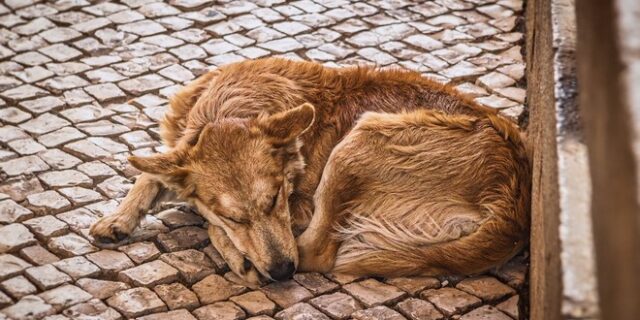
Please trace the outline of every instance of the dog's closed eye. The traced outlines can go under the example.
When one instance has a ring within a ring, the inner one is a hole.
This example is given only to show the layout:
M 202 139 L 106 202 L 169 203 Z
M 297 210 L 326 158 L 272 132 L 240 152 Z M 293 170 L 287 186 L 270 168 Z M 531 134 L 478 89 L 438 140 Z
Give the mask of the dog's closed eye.
M 249 222 L 244 220 L 243 220 L 227 215 L 218 214 L 219 217 L 224 221 L 228 223 L 230 222 L 237 225 L 240 224 L 246 224 Z
M 279 197 L 282 186 L 281 187 L 277 189 L 279 190 L 272 196 L 272 199 L 267 211 L 265 212 L 269 213 L 272 212 L 277 204 L 278 197 Z

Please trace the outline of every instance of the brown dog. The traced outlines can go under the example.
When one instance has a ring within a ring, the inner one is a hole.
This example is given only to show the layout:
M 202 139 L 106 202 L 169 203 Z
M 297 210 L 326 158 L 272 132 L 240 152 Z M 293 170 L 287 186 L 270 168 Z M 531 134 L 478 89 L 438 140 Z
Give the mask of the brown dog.
M 398 70 L 379 71 L 369 68 L 330 69 L 314 63 L 272 59 L 264 59 L 228 65 L 204 75 L 178 93 L 171 101 L 171 109 L 162 123 L 162 135 L 171 152 L 149 157 L 130 157 L 131 164 L 143 172 L 115 214 L 104 217 L 91 227 L 91 234 L 100 241 L 120 239 L 131 233 L 163 187 L 176 191 L 178 197 L 192 203 L 209 223 L 210 239 L 234 272 L 251 282 L 259 282 L 261 276 L 277 280 L 288 278 L 297 270 L 326 272 L 333 270 L 365 275 L 395 276 L 408 275 L 468 274 L 480 272 L 502 263 L 518 252 L 527 240 L 529 227 L 530 165 L 524 142 L 515 126 L 490 109 L 479 106 L 450 88 L 426 79 L 416 73 Z M 303 232 L 296 242 L 293 235 Z

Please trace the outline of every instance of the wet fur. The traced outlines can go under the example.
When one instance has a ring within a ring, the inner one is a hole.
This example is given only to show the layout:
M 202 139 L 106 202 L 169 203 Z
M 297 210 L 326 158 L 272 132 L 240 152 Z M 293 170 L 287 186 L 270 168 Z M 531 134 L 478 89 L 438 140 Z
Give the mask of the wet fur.
M 231 64 L 202 76 L 177 94 L 171 101 L 171 107 L 161 125 L 161 133 L 165 144 L 175 150 L 199 144 L 208 125 L 235 121 L 269 136 L 282 134 L 275 125 L 259 128 L 260 120 L 287 112 L 305 103 L 310 103 L 314 108 L 295 110 L 300 116 L 313 116 L 311 127 L 307 128 L 280 153 L 282 165 L 289 168 L 291 184 L 287 201 L 295 234 L 307 229 L 298 239 L 299 269 L 310 271 L 338 271 L 358 274 L 387 276 L 455 274 L 469 274 L 483 271 L 504 262 L 520 250 L 526 241 L 529 229 L 530 165 L 526 145 L 516 127 L 493 110 L 476 104 L 453 89 L 421 77 L 418 73 L 399 70 L 379 70 L 364 67 L 336 69 L 326 68 L 318 64 L 270 58 Z M 171 186 L 187 198 L 193 191 L 178 171 L 155 179 L 164 185 Z M 110 237 L 118 225 L 99 223 L 92 228 L 93 235 Z M 150 164 L 137 157 L 131 164 L 147 171 L 163 163 Z M 131 191 L 129 197 L 136 197 L 155 184 L 148 182 Z M 298 125 L 294 119 L 280 124 L 283 128 Z M 234 136 L 234 124 L 228 124 L 229 130 L 223 133 Z M 241 174 L 251 169 L 239 167 L 232 174 Z M 224 186 L 213 186 L 211 192 L 219 192 Z M 121 206 L 120 212 L 135 211 Z M 238 150 L 244 141 L 238 136 Z M 131 212 L 129 219 L 140 219 Z

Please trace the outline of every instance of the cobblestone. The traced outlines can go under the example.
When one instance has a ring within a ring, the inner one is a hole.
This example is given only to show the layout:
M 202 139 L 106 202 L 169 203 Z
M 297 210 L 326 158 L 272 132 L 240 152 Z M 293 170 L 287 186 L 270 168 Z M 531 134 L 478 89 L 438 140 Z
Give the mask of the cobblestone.
M 76 280 L 86 277 L 96 276 L 100 274 L 101 270 L 94 264 L 90 262 L 84 257 L 78 256 L 80 257 L 74 257 L 61 260 L 53 263 L 54 266 L 67 274 Z
M 210 245 L 204 219 L 182 208 L 168 208 L 144 219 L 142 227 L 135 229 L 129 244 L 107 250 L 93 247 L 87 228 L 100 216 L 113 213 L 137 172 L 126 161 L 127 156 L 161 151 L 157 125 L 173 92 L 196 77 L 223 64 L 239 60 L 273 56 L 315 60 L 334 67 L 362 63 L 413 69 L 439 82 L 451 84 L 474 99 L 516 120 L 526 111 L 521 27 L 522 1 L 368 1 L 263 0 L 214 2 L 210 0 L 124 0 L 101 2 L 79 0 L 55 2 L 9 0 L 0 5 L 0 285 L 0 318 L 23 319 L 57 315 L 46 320 L 95 318 L 114 319 L 137 317 L 144 319 L 288 319 L 305 315 L 310 319 L 438 319 L 439 315 L 464 319 L 522 317 L 520 298 L 526 288 L 527 262 L 520 257 L 489 274 L 452 283 L 424 277 L 373 280 L 345 275 L 299 273 L 291 280 L 252 289 L 237 284 L 220 254 Z M 47 282 L 43 269 L 64 280 Z
M 178 271 L 174 268 L 162 261 L 155 260 L 121 272 L 119 273 L 118 278 L 122 281 L 138 286 L 143 286 L 152 287 L 159 284 L 171 283 L 177 280 Z
M 54 263 L 60 260 L 58 257 L 47 250 L 43 247 L 39 245 L 29 246 L 24 248 L 19 251 L 19 254 L 26 260 L 31 263 L 35 265 L 45 265 L 50 263 Z
M 166 307 L 165 305 L 154 292 L 146 288 L 140 287 L 118 292 L 113 296 L 107 300 L 107 305 L 108 304 L 126 317 L 131 318 L 137 317 L 151 313 L 165 311 Z
M 181 283 L 173 283 L 169 284 L 159 285 L 154 288 L 154 290 L 159 297 L 164 301 L 171 310 L 182 309 L 182 308 L 192 310 L 200 306 L 199 300 L 195 293 L 190 290 Z
M 70 282 L 72 280 L 67 274 L 63 273 L 58 270 L 53 266 L 49 264 L 39 266 L 26 269 L 25 274 L 39 289 L 44 290 L 56 287 L 64 283 Z

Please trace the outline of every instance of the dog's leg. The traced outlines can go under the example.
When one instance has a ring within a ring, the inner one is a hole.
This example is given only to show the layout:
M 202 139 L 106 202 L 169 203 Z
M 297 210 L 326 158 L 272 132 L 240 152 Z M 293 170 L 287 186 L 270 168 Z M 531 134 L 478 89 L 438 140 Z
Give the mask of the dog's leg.
M 332 237 L 333 229 L 332 221 L 333 217 L 330 210 L 326 208 L 326 205 L 321 205 L 316 204 L 314 215 L 309 226 L 297 240 L 299 256 L 299 263 L 298 270 L 309 272 L 328 272 L 333 268 L 339 243 L 338 240 Z M 326 204 L 328 196 L 318 197 L 322 201 Z
M 224 230 L 220 227 L 212 225 L 209 225 L 208 232 L 211 242 L 214 247 L 222 256 L 229 266 L 230 269 L 237 275 L 246 281 L 252 284 L 260 284 L 261 282 L 260 276 L 257 270 L 250 261 L 246 259 L 242 253 L 234 246 L 230 238 L 226 234 Z
M 313 217 L 308 227 L 297 240 L 300 261 L 298 270 L 305 271 L 328 272 L 333 268 L 336 258 L 336 254 L 340 244 L 340 240 L 336 238 L 334 228 L 342 223 L 347 217 L 343 207 L 357 190 L 357 186 L 354 181 L 349 181 L 344 178 L 350 170 L 351 160 L 350 162 L 349 139 L 345 138 L 345 140 L 337 146 L 328 161 L 314 197 L 315 204 Z
M 122 201 L 118 207 L 116 212 L 110 215 L 105 216 L 92 225 L 89 233 L 99 242 L 107 244 L 124 240 L 137 226 L 140 220 L 143 216 L 151 207 L 157 195 L 163 186 L 150 174 L 143 173 L 137 179 L 135 183 L 127 195 Z

